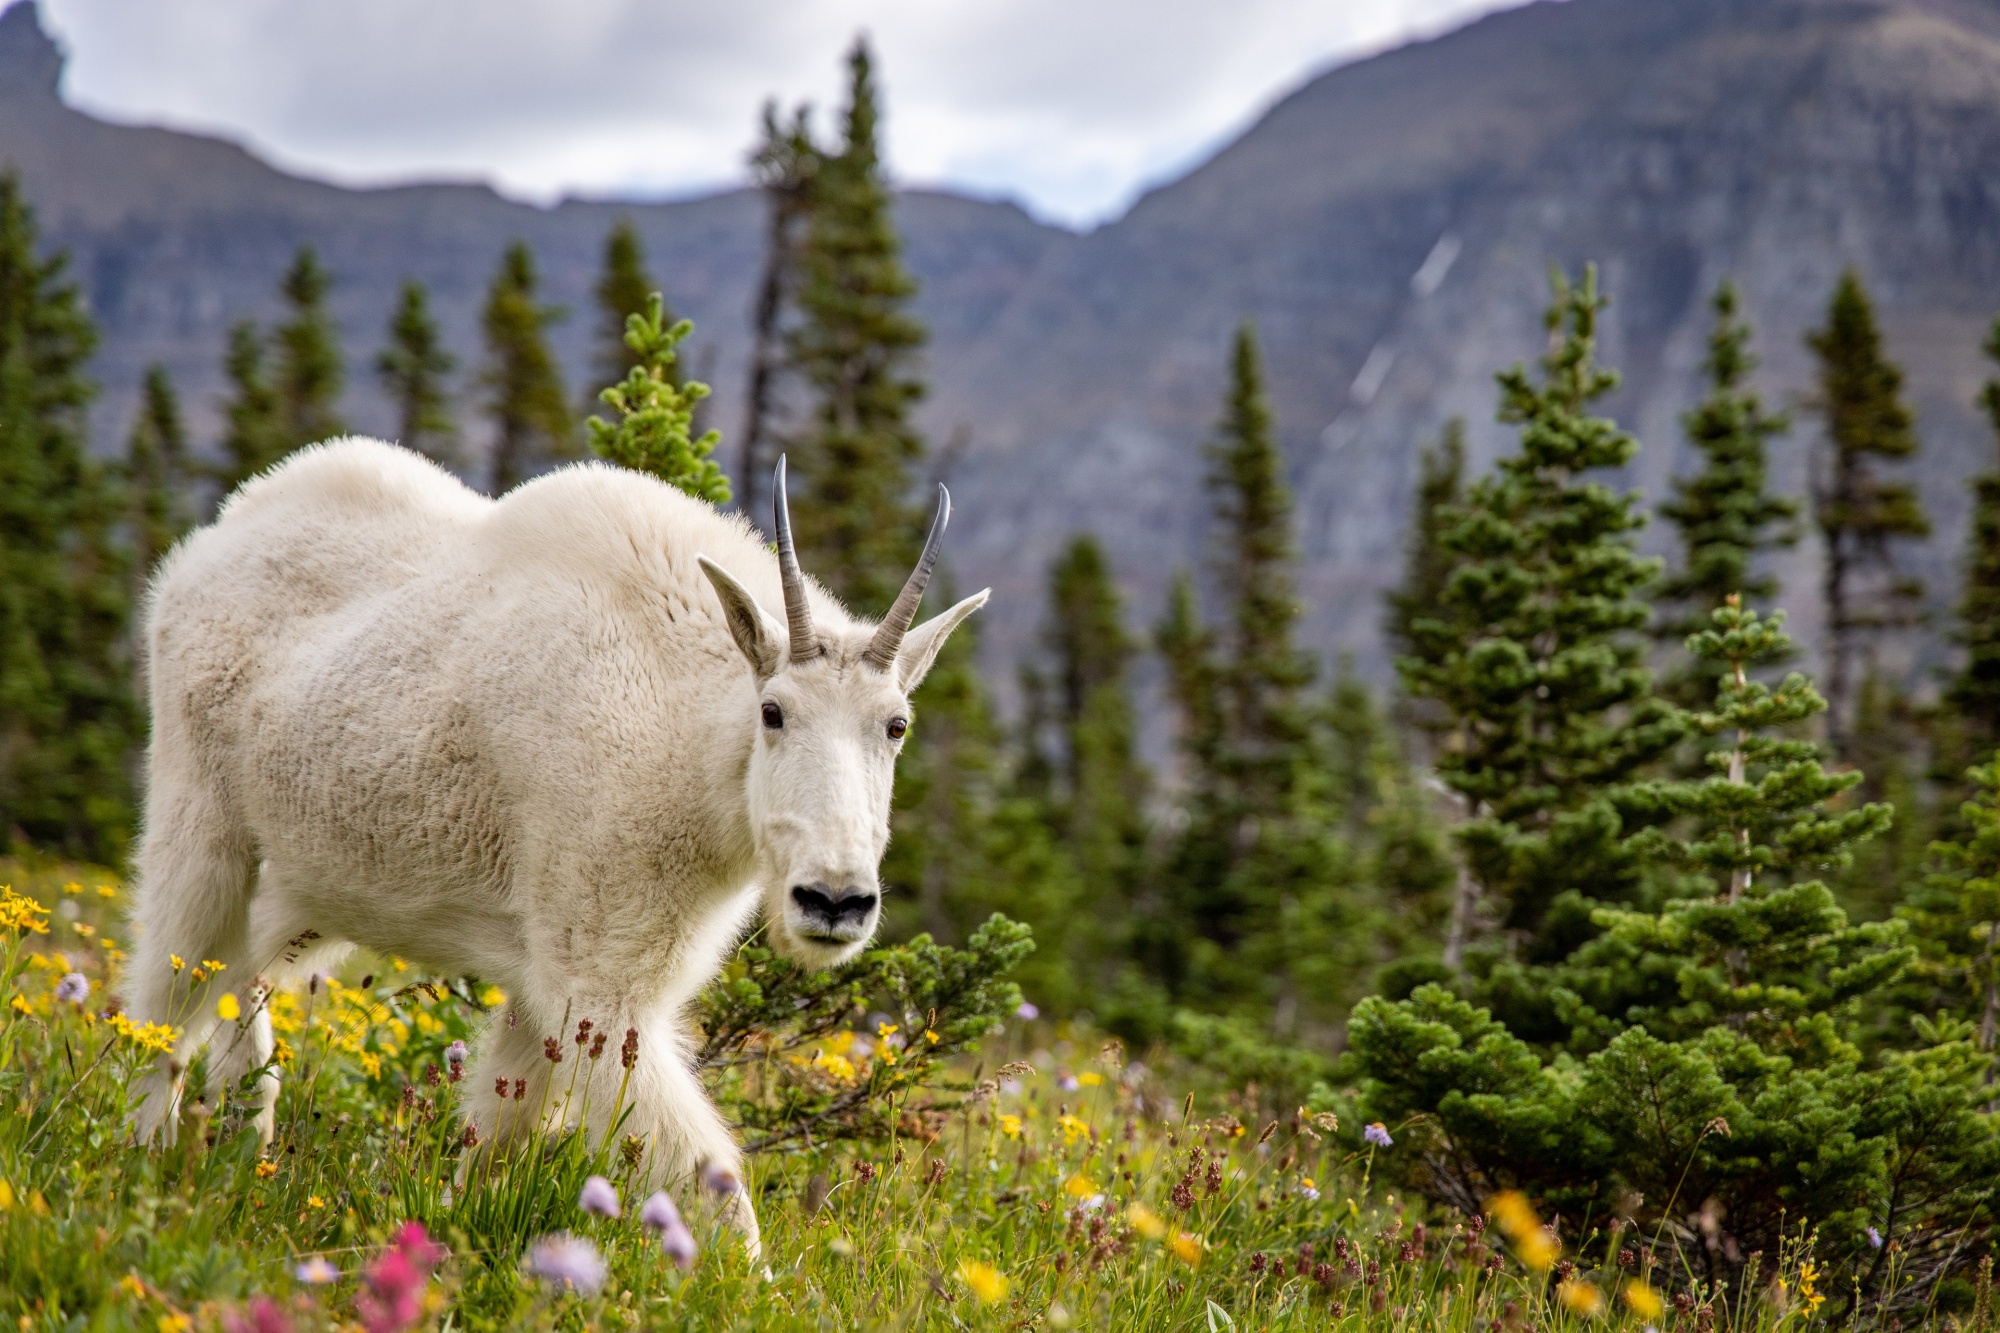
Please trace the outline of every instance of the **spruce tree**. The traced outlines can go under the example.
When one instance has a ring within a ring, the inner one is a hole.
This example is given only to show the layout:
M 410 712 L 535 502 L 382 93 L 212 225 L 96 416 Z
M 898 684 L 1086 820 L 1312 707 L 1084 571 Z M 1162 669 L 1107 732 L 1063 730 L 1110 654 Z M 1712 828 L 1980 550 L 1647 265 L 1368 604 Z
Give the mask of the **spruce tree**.
M 1121 951 L 1147 834 L 1146 805 L 1151 778 L 1137 756 L 1137 721 L 1132 702 L 1130 672 L 1136 646 L 1124 626 L 1121 603 L 1107 560 L 1094 536 L 1077 535 L 1049 569 L 1049 611 L 1043 639 L 1052 667 L 1044 712 L 1059 737 L 1059 783 L 1051 798 L 1055 824 L 1086 888 L 1087 898 L 1075 906 L 1096 926 L 1096 949 L 1105 956 Z
M 741 454 L 741 503 L 754 522 L 767 511 L 770 497 L 762 491 L 774 469 L 782 431 L 780 420 L 790 368 L 786 355 L 800 274 L 801 254 L 813 207 L 813 187 L 822 159 L 809 130 L 807 109 L 798 107 L 789 122 L 781 121 L 775 103 L 767 102 L 763 108 L 762 139 L 750 162 L 767 211 L 764 257 L 753 310 L 753 343 Z
M 644 312 L 628 316 L 626 338 L 634 363 L 624 380 L 603 390 L 599 398 L 619 415 L 615 425 L 593 416 L 586 421 L 593 451 L 610 462 L 653 476 L 698 498 L 720 505 L 729 501 L 731 490 L 728 480 L 710 456 L 720 437 L 713 429 L 696 438 L 690 435 L 695 406 L 709 394 L 708 386 L 698 381 L 679 382 L 674 372 L 677 346 L 694 328 L 687 319 L 666 327 L 663 296 L 653 293 Z
M 1968 529 L 1956 638 L 1965 651 L 1965 661 L 1948 686 L 1946 699 L 1971 744 L 1984 753 L 2000 746 L 2000 461 L 1973 480 L 1974 505 Z M 1996 442 L 2000 442 L 2000 379 L 1988 379 L 1977 398 L 1992 427 Z M 1996 320 L 1983 347 L 1988 357 L 2000 363 L 2000 320 Z
M 126 654 L 128 564 L 112 540 L 120 509 L 114 480 L 86 454 L 84 413 L 95 390 L 83 371 L 97 338 L 76 286 L 65 278 L 65 257 L 38 257 L 34 219 L 12 174 L 0 174 L 0 838 L 115 865 L 123 856 L 133 821 L 127 761 L 140 729 Z
M 1911 458 L 1919 447 L 1912 416 L 1901 397 L 1902 371 L 1885 356 L 1872 305 L 1856 272 L 1844 272 L 1831 299 L 1826 326 L 1810 333 L 1806 341 L 1818 360 L 1817 406 L 1825 422 L 1827 462 L 1815 495 L 1815 516 L 1825 543 L 1823 594 L 1826 609 L 1828 726 L 1837 747 L 1845 742 L 1853 712 L 1856 657 L 1879 631 L 1914 624 L 1922 585 L 1897 571 L 1892 543 L 1927 535 L 1930 529 L 1913 484 L 1882 477 L 1877 464 Z
M 1418 640 L 1412 629 L 1417 619 L 1434 613 L 1454 564 L 1454 557 L 1442 547 L 1439 538 L 1446 515 L 1462 498 L 1464 463 L 1464 420 L 1454 417 L 1447 422 L 1437 446 L 1424 448 L 1419 455 L 1419 478 L 1406 531 L 1403 581 L 1385 596 L 1387 613 L 1385 627 L 1391 648 L 1400 656 L 1418 652 Z
M 810 419 L 791 443 L 793 466 L 805 485 L 796 516 L 801 548 L 813 553 L 815 574 L 857 610 L 887 608 L 915 559 L 923 519 L 907 502 L 913 468 L 925 450 L 909 417 L 924 390 L 913 363 L 926 332 L 907 310 L 917 286 L 904 267 L 877 143 L 879 116 L 872 60 L 865 42 L 857 42 L 849 57 L 849 94 L 839 152 L 822 155 L 811 193 L 813 201 L 799 259 L 799 323 L 787 339 L 790 362 L 813 397 Z
M 1918 952 L 1904 1009 L 1917 1015 L 1952 1013 L 1975 1025 L 1977 1048 L 1990 1054 L 2000 1050 L 2000 757 L 1968 772 L 1974 795 L 1962 806 L 1959 836 L 1932 844 L 1933 871 L 1911 892 L 1911 901 L 1897 910 L 1897 917 L 1909 925 Z
M 290 318 L 275 330 L 278 360 L 276 384 L 280 425 L 288 451 L 348 433 L 335 407 L 344 378 L 338 335 L 324 304 L 332 281 L 311 246 L 301 247 L 281 284 L 281 292 L 290 310 Z
M 388 327 L 388 341 L 376 358 L 375 369 L 397 413 L 397 441 L 447 467 L 459 466 L 459 432 L 446 382 L 456 367 L 456 359 L 446 350 L 438 323 L 431 311 L 427 288 L 416 280 L 406 280 L 401 286 L 399 298 Z
M 1674 1283 L 1734 1281 L 1751 1252 L 1775 1253 L 1788 1218 L 1811 1218 L 1817 1262 L 1868 1293 L 1881 1279 L 1884 1242 L 1944 1271 L 1991 1206 L 1990 1181 L 2000 1162 L 1995 1117 L 1980 1110 L 1983 1059 L 1964 1024 L 1920 1019 L 1899 1048 L 1870 1059 L 1862 1046 L 1871 1018 L 1912 956 L 1899 924 L 1850 924 L 1815 873 L 1844 864 L 1855 844 L 1887 826 L 1884 807 L 1840 808 L 1837 799 L 1860 775 L 1826 773 L 1815 745 L 1791 737 L 1825 702 L 1800 674 L 1770 687 L 1754 673 L 1790 654 L 1780 615 L 1765 619 L 1736 602 L 1719 609 L 1688 649 L 1714 666 L 1717 696 L 1692 722 L 1716 740 L 1709 779 L 1655 787 L 1654 796 L 1683 821 L 1651 846 L 1658 863 L 1690 875 L 1687 893 L 1654 912 L 1601 907 L 1594 916 L 1601 933 L 1538 979 L 1559 999 L 1564 1024 L 1539 1051 L 1492 1014 L 1432 985 L 1400 1003 L 1364 1001 L 1350 1026 L 1356 1063 L 1367 1081 L 1365 1113 L 1411 1123 L 1413 1160 L 1434 1165 L 1423 1186 L 1436 1196 L 1474 1203 L 1501 1189 L 1526 1189 L 1566 1216 L 1613 1198 L 1635 1226 L 1612 1243 L 1656 1247 L 1656 1279 Z M 1672 1225 L 1699 1201 L 1707 1237 Z
M 271 379 L 264 339 L 254 323 L 245 319 L 230 327 L 224 369 L 232 391 L 223 408 L 227 425 L 223 443 L 223 462 L 212 474 L 219 487 L 218 503 L 243 482 L 277 463 L 292 447 L 284 427 L 278 393 Z
M 135 590 L 141 592 L 160 558 L 191 526 L 188 507 L 192 471 L 185 430 L 176 393 L 165 367 L 156 363 L 147 368 L 143 384 L 141 405 L 129 438 L 124 472 L 128 489 Z
M 538 297 L 538 278 L 532 253 L 525 242 L 515 241 L 506 250 L 488 292 L 481 320 L 489 360 L 481 376 L 495 433 L 489 487 L 495 495 L 503 494 L 551 462 L 575 456 L 574 429 L 559 366 L 547 343 L 547 329 L 565 316 L 561 308 L 543 305 Z
M 1457 833 L 1482 908 L 1508 930 L 1526 960 L 1553 961 L 1590 932 L 1591 904 L 1627 898 L 1638 888 L 1646 801 L 1623 785 L 1668 751 L 1683 732 L 1674 709 L 1654 696 L 1640 635 L 1649 615 L 1640 593 L 1657 576 L 1658 562 L 1639 557 L 1630 535 L 1645 523 L 1636 498 L 1585 479 L 1588 473 L 1629 463 L 1639 446 L 1616 422 L 1590 414 L 1591 404 L 1616 386 L 1617 376 L 1595 362 L 1597 323 L 1604 304 L 1592 268 L 1578 284 L 1558 275 L 1546 321 L 1551 337 L 1538 382 L 1520 365 L 1501 375 L 1502 421 L 1520 426 L 1520 447 L 1468 490 L 1464 503 L 1447 509 L 1437 542 L 1456 564 L 1432 613 L 1411 620 L 1412 653 L 1398 663 L 1405 690 L 1444 712 L 1452 735 L 1435 757 L 1439 776 L 1474 815 Z
M 1767 443 L 1790 428 L 1785 414 L 1768 412 L 1748 380 L 1758 362 L 1747 350 L 1752 331 L 1740 317 L 1735 286 L 1725 279 L 1711 300 L 1716 319 L 1703 367 L 1711 385 L 1706 399 L 1683 416 L 1683 427 L 1705 461 L 1698 475 L 1673 481 L 1675 498 L 1661 505 L 1658 511 L 1677 527 L 1683 554 L 1679 569 L 1661 582 L 1659 598 L 1686 607 L 1684 614 L 1662 621 L 1659 632 L 1676 640 L 1704 629 L 1709 613 L 1736 594 L 1757 602 L 1776 592 L 1776 580 L 1752 569 L 1759 553 L 1797 540 L 1789 525 L 1800 509 L 1796 501 L 1767 494 Z
M 607 387 L 623 383 L 630 371 L 646 363 L 628 343 L 627 332 L 629 318 L 648 314 L 650 300 L 657 296 L 663 301 L 662 321 L 667 329 L 677 324 L 655 279 L 647 272 L 642 243 L 636 228 L 629 218 L 620 218 L 606 237 L 600 276 L 593 293 L 598 309 L 596 376 L 599 386 Z M 670 360 L 664 367 L 672 385 L 679 385 L 681 372 L 677 361 Z M 585 406 L 587 415 L 595 400 Z

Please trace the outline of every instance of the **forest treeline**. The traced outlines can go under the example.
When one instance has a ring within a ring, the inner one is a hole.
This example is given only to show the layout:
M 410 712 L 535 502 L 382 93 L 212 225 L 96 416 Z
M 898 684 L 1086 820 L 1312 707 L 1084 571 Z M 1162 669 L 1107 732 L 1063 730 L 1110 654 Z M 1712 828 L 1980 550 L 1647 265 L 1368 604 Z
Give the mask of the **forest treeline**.
M 1500 1189 L 1526 1188 L 1564 1218 L 1612 1218 L 1712 1275 L 1739 1273 L 1804 1218 L 1862 1288 L 1895 1264 L 1950 1292 L 1991 1248 L 2000 1168 L 2000 456 L 1979 480 L 1952 635 L 1960 660 L 1924 701 L 1885 668 L 1884 645 L 1916 623 L 1922 594 L 1898 555 L 1930 534 L 1916 490 L 1894 470 L 1920 439 L 1859 273 L 1842 276 L 1808 342 L 1816 360 L 1814 493 L 1772 494 L 1766 448 L 1799 424 L 1758 397 L 1751 334 L 1728 282 L 1715 293 L 1704 397 L 1682 419 L 1702 464 L 1655 507 L 1602 481 L 1641 446 L 1595 406 L 1618 379 L 1595 359 L 1604 295 L 1591 271 L 1554 278 L 1542 357 L 1499 372 L 1500 414 L 1518 442 L 1483 475 L 1470 476 L 1457 424 L 1424 449 L 1402 580 L 1384 610 L 1399 682 L 1387 699 L 1299 642 L 1295 519 L 1252 324 L 1231 338 L 1206 455 L 1213 542 L 1159 608 L 1128 607 L 1097 538 L 1078 532 L 1047 571 L 1043 634 L 1020 672 L 1020 717 L 1001 719 L 971 631 L 954 635 L 917 699 L 916 741 L 902 759 L 885 877 L 890 932 L 961 940 L 996 910 L 1031 925 L 1038 948 L 1015 975 L 1044 1013 L 1091 1019 L 1270 1092 L 1393 1125 L 1411 1185 L 1471 1211 Z M 924 348 L 877 146 L 880 108 L 868 49 L 854 48 L 846 104 L 825 138 L 807 109 L 767 110 L 753 166 L 769 205 L 744 432 L 722 459 L 675 353 L 683 336 L 629 224 L 606 237 L 591 391 L 573 392 L 546 340 L 555 321 L 524 243 L 500 255 L 482 316 L 483 361 L 463 368 L 444 347 L 423 286 L 406 283 L 371 366 L 398 411 L 393 435 L 492 493 L 590 452 L 760 516 L 778 454 L 789 456 L 797 537 L 807 568 L 860 613 L 880 613 L 917 555 L 921 493 L 947 462 L 916 427 Z M 331 275 L 307 247 L 281 280 L 285 321 L 231 331 L 225 434 L 197 450 L 163 369 L 151 369 L 123 458 L 94 461 L 83 444 L 93 326 L 60 257 L 42 257 L 18 186 L 0 179 L 0 824 L 19 847 L 117 864 L 130 840 L 143 716 L 133 691 L 132 616 L 153 563 L 234 486 L 304 445 L 339 433 L 346 359 L 324 307 Z M 1824 683 L 1801 676 L 1767 555 L 1810 525 L 1821 537 Z M 1151 773 L 1140 758 L 1134 680 L 1146 655 L 1159 664 L 1178 742 L 1172 772 Z M 1655 515 L 1674 530 L 1673 559 L 1641 558 L 1633 537 Z M 461 419 L 484 415 L 491 447 L 472 458 Z M 2000 378 L 1980 398 L 2000 437 Z

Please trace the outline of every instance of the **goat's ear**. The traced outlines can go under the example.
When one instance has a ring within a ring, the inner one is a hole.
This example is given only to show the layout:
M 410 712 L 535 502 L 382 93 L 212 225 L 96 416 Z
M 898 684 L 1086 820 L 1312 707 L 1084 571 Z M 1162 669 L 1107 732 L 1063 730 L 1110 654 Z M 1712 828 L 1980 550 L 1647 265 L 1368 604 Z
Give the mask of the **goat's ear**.
M 907 631 L 895 660 L 900 687 L 907 694 L 915 690 L 931 668 L 940 649 L 954 629 L 988 600 L 990 589 L 984 589 L 952 606 L 932 619 Z
M 697 561 L 716 591 L 723 608 L 726 622 L 735 640 L 760 682 L 774 674 L 782 655 L 785 631 L 760 605 L 748 590 L 728 572 L 704 555 L 697 555 Z

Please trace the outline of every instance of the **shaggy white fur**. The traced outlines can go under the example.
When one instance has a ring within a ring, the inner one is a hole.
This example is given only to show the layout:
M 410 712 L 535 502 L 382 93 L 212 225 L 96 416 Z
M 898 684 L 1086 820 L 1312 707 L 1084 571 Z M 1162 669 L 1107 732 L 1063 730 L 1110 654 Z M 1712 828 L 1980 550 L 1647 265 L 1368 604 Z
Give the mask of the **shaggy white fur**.
M 492 502 L 406 449 L 356 438 L 309 448 L 247 484 L 162 564 L 149 601 L 146 638 L 153 723 L 130 1001 L 133 1016 L 182 1028 L 179 1050 L 151 1076 L 134 1130 L 172 1135 L 190 1060 L 213 1041 L 220 1078 L 267 1066 L 273 1039 L 258 991 L 324 967 L 353 944 L 498 983 L 511 998 L 464 1083 L 469 1112 L 488 1142 L 519 1131 L 553 1071 L 574 1098 L 549 1097 L 551 1118 L 611 1113 L 626 1029 L 638 1031 L 631 1129 L 650 1138 L 653 1177 L 681 1181 L 702 1167 L 739 1168 L 738 1147 L 691 1070 L 684 1010 L 764 903 L 774 946 L 819 966 L 853 956 L 874 932 L 895 758 L 913 690 L 949 632 L 986 599 L 983 592 L 907 633 L 891 671 L 861 660 L 873 630 L 815 585 L 808 597 L 824 654 L 792 663 L 784 626 L 763 609 L 784 605 L 777 560 L 746 523 L 639 474 L 590 463 L 556 471 Z M 543 1041 L 588 1018 L 611 1044 L 597 1062 L 563 1039 L 564 1069 L 543 1059 Z M 757 1220 L 741 1192 L 727 1206 L 754 1249 Z M 265 1073 L 259 1127 L 270 1138 L 277 1075 Z M 495 1078 L 528 1080 L 525 1102 L 496 1099 Z M 248 1018 L 224 1024 L 216 1002 L 233 987 Z M 194 984 L 192 967 L 211 958 L 228 970 Z

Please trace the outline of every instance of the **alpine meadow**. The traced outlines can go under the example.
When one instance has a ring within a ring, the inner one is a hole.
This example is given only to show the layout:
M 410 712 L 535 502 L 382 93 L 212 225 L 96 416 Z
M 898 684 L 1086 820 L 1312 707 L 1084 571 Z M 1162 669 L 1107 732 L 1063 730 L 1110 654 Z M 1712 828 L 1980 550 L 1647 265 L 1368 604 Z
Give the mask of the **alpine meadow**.
M 342 191 L 255 276 L 262 295 L 189 318 L 172 344 L 119 327 L 143 268 L 91 249 L 89 212 L 0 145 L 0 1311 L 26 1333 L 457 1333 L 461 1330 L 1381 1330 L 1385 1333 L 1785 1333 L 1820 1328 L 2000 1330 L 2000 284 L 1956 283 L 1980 313 L 1917 311 L 1918 269 L 1855 241 L 1834 268 L 1762 249 L 1682 250 L 1687 329 L 1653 338 L 1658 273 L 1579 246 L 1541 194 L 1442 215 L 1410 193 L 1312 214 L 1328 255 L 1363 214 L 1396 235 L 1398 317 L 1350 348 L 1303 312 L 1314 282 L 1366 304 L 1369 280 L 1194 227 L 1173 184 L 1012 274 L 985 203 L 901 190 L 889 171 L 883 45 L 849 47 L 836 106 L 766 104 L 729 221 L 734 285 L 655 237 L 674 204 L 518 209 L 519 228 L 453 232 L 453 279 L 337 220 L 366 191 Z M 1602 96 L 1591 63 L 1726 30 L 1739 62 L 1853 18 L 1820 0 L 1646 11 L 1631 0 L 1536 3 L 1324 76 L 1358 87 L 1515 32 Z M 1248 272 L 1280 295 L 1188 316 L 1117 297 L 1150 234 L 1196 274 Z M 1491 148 L 1493 171 L 1619 173 L 1628 221 L 1665 168 L 1608 119 L 1598 155 Z M 1531 255 L 1538 327 L 1430 300 L 1449 279 L 1492 299 L 1534 216 L 1551 238 Z M 1928 405 L 1943 382 L 1979 431 L 1979 468 L 1937 503 L 1952 427 Z M 1952 17 L 1942 0 L 1870 0 L 1912 50 Z M 1396 191 L 1462 148 L 1463 126 L 1407 149 Z M 1165 459 L 1138 442 L 1193 395 L 1204 405 Z M 1939 211 L 2000 235 L 2000 207 L 1969 186 Z M 19 93 L 7 54 L 37 10 L 0 15 L 0 111 Z M 1386 547 L 1330 530 L 1387 494 Z M 1810 320 L 1776 328 L 1763 313 L 1811 273 Z M 1301 122 L 1315 83 L 1244 135 L 1252 147 Z M 1175 343 L 1154 362 L 1112 334 L 1131 319 Z M 1002 424 L 950 415 L 982 397 L 1029 404 Z M 588 219 L 587 283 L 559 240 Z M 1476 399 L 1445 367 L 1479 356 Z M 403 267 L 359 277 L 360 247 Z

